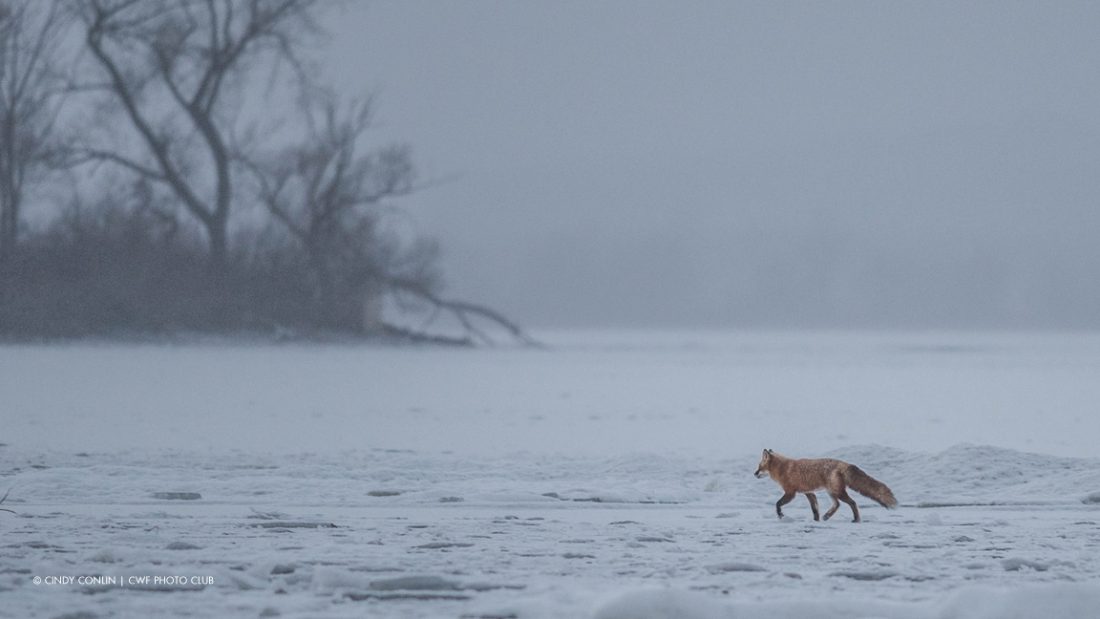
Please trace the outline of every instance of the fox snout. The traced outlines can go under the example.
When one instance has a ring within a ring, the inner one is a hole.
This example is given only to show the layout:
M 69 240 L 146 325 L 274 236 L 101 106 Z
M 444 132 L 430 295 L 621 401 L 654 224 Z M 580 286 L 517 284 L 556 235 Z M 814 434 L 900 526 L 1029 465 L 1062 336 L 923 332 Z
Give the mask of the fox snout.
M 771 460 L 773 453 L 770 449 L 765 449 L 763 452 L 762 457 L 754 474 L 756 478 L 762 478 L 769 475 L 768 471 L 763 467 L 768 466 L 770 470 Z

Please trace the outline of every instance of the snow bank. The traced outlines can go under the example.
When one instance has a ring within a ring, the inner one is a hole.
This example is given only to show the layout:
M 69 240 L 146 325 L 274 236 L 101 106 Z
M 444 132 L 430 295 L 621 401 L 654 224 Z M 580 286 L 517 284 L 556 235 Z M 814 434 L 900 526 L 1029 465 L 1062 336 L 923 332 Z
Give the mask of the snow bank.
M 1086 619 L 1097 616 L 1100 611 L 1100 584 L 1094 583 L 1061 583 L 1041 585 L 1024 585 L 1010 590 L 986 588 L 964 588 L 954 594 L 935 617 L 939 619 L 1033 619 L 1039 617 L 1056 617 L 1060 619 Z
M 771 619 L 803 619 L 811 616 L 817 619 L 878 619 L 884 617 L 895 619 L 1034 619 L 1038 617 L 1057 617 L 1061 619 L 1087 619 L 1095 616 L 1100 604 L 1100 585 L 1093 583 L 1060 583 L 1016 587 L 1012 589 L 981 587 L 965 587 L 947 596 L 946 601 L 904 602 L 887 602 L 845 594 L 843 599 L 785 600 L 770 602 L 734 602 L 722 603 L 706 593 L 671 589 L 647 589 L 621 593 L 601 605 L 594 613 L 594 619 L 735 619 L 753 617 L 767 617 Z
M 671 589 L 647 589 L 620 594 L 602 605 L 595 613 L 594 619 L 716 619 L 733 617 L 731 608 L 716 601 L 711 597 L 701 593 Z

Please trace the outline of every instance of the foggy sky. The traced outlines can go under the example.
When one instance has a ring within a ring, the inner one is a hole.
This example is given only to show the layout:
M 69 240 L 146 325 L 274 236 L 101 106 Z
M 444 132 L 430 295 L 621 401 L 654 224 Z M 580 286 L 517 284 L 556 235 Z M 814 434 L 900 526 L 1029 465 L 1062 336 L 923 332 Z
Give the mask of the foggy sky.
M 845 3 L 682 2 L 422 2 L 401 0 L 355 4 L 329 21 L 336 40 L 326 55 L 329 75 L 348 92 L 378 95 L 377 138 L 411 143 L 423 180 L 437 183 L 402 202 L 406 218 L 395 223 L 441 239 L 448 294 L 489 303 L 532 326 L 1096 327 L 1100 316 L 1100 4 L 1083 2 Z

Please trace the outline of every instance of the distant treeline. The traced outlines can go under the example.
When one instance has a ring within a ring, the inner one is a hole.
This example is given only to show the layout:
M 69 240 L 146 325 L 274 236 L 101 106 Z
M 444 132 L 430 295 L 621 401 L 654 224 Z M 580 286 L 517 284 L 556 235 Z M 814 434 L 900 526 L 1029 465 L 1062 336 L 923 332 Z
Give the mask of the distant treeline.
M 308 51 L 325 41 L 319 14 L 334 5 L 311 0 L 14 0 L 0 3 L 0 335 L 8 339 L 191 332 L 241 332 L 296 334 L 381 334 L 469 343 L 490 338 L 481 326 L 502 327 L 511 335 L 526 340 L 517 326 L 490 309 L 441 297 L 436 243 L 391 231 L 395 201 L 418 188 L 409 148 L 400 144 L 370 145 L 371 99 L 342 97 L 318 81 Z M 442 314 L 458 328 L 446 336 L 426 335 L 421 329 Z M 425 317 L 416 330 L 396 326 L 388 316 L 419 312 Z

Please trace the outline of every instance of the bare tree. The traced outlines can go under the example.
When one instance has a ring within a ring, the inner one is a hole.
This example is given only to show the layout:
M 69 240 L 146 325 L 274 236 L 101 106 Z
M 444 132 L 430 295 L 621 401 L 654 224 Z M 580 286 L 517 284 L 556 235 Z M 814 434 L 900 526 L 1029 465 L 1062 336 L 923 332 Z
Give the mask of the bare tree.
M 65 16 L 57 1 L 20 0 L 0 4 L 0 263 L 13 253 L 17 245 L 25 195 L 29 184 L 48 169 L 52 135 L 62 100 L 61 79 L 55 71 L 53 55 L 56 51 L 66 23 Z
M 346 319 L 347 310 L 340 308 L 339 297 L 346 297 L 349 287 L 359 291 L 355 296 L 366 296 L 377 290 L 379 256 L 377 252 L 377 212 L 369 210 L 387 198 L 408 194 L 413 189 L 414 171 L 407 147 L 394 144 L 372 152 L 359 152 L 360 143 L 369 126 L 371 108 L 369 100 L 355 100 L 342 109 L 336 97 L 329 92 L 315 91 L 302 97 L 299 110 L 307 133 L 301 139 L 264 157 L 241 158 L 257 181 L 260 199 L 270 213 L 302 247 L 315 280 L 318 305 L 332 323 Z M 369 299 L 363 299 L 364 307 L 375 307 Z
M 534 343 L 520 328 L 498 312 L 476 304 L 445 299 L 438 293 L 437 244 L 421 239 L 409 242 L 382 233 L 379 223 L 386 212 L 383 203 L 416 190 L 414 169 L 408 147 L 394 143 L 368 152 L 361 149 L 371 120 L 371 100 L 354 100 L 342 106 L 331 92 L 313 89 L 303 95 L 299 109 L 306 132 L 301 139 L 264 157 L 241 158 L 257 180 L 261 200 L 276 221 L 301 245 L 316 283 L 316 301 L 330 324 L 358 323 L 360 330 L 389 332 L 420 339 L 446 339 L 410 331 L 386 323 L 382 315 L 382 300 L 387 294 L 428 306 L 433 317 L 444 311 L 456 318 L 467 334 L 487 342 L 492 341 L 475 323 L 483 319 L 505 328 L 512 337 L 529 344 Z
M 269 69 L 285 59 L 296 65 L 295 51 L 305 35 L 313 29 L 314 0 L 85 0 L 81 5 L 87 46 L 106 79 L 103 87 L 114 97 L 135 130 L 142 152 L 130 154 L 123 145 L 89 146 L 79 152 L 84 160 L 108 161 L 169 189 L 189 213 L 200 222 L 208 239 L 211 264 L 217 272 L 225 271 L 228 253 L 228 228 L 234 193 L 231 158 L 228 141 L 233 115 L 242 104 L 242 98 L 227 97 L 225 92 L 246 82 L 252 70 Z

